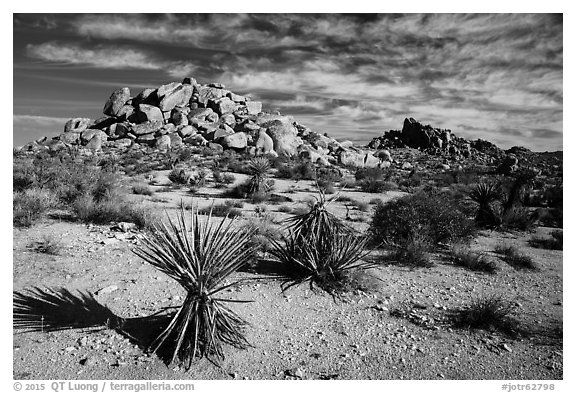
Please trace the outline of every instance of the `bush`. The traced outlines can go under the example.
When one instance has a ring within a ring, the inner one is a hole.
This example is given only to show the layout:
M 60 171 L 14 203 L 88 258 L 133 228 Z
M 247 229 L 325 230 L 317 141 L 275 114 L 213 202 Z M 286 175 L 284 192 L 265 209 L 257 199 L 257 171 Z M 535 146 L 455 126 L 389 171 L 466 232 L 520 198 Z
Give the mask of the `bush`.
M 15 192 L 13 195 L 13 224 L 18 227 L 27 227 L 32 225 L 36 221 L 49 209 L 53 207 L 57 204 L 56 198 L 52 192 L 48 190 L 28 189 L 22 192 Z
M 225 201 L 224 204 L 215 205 L 201 209 L 200 208 L 199 213 L 204 214 L 211 214 L 216 217 L 225 217 L 227 216 L 231 218 L 242 216 L 242 211 L 239 209 L 243 207 L 243 204 L 231 201 Z
M 501 244 L 496 247 L 494 251 L 498 254 L 502 255 L 502 259 L 508 264 L 514 268 L 518 270 L 522 269 L 537 270 L 539 269 L 531 257 L 520 252 L 517 247 L 510 245 Z
M 190 175 L 186 170 L 182 169 L 177 169 L 175 168 L 169 173 L 168 178 L 172 183 L 184 185 L 188 183 L 190 179 Z
M 358 183 L 360 187 L 363 192 L 372 193 L 379 193 L 396 190 L 398 189 L 398 185 L 396 183 L 387 181 L 369 178 L 365 179 L 361 179 Z
M 130 222 L 135 223 L 138 227 L 148 229 L 155 223 L 155 215 L 148 209 L 120 199 L 104 199 L 99 201 L 90 195 L 84 195 L 76 200 L 72 203 L 72 208 L 78 219 L 86 223 L 103 224 L 108 224 L 114 222 Z
M 36 242 L 32 247 L 36 252 L 43 253 L 51 255 L 59 255 L 62 248 L 62 244 L 58 239 L 51 235 L 44 235 L 41 241 Z
M 224 358 L 223 345 L 227 344 L 237 348 L 245 348 L 249 345 L 244 334 L 244 328 L 248 324 L 224 304 L 228 301 L 222 293 L 225 289 L 235 286 L 238 282 L 229 283 L 229 278 L 252 258 L 254 252 L 250 247 L 251 232 L 234 230 L 232 226 L 233 220 L 214 225 L 210 218 L 201 223 L 198 212 L 191 218 L 191 229 L 186 223 L 185 212 L 181 210 L 177 222 L 169 221 L 169 225 L 159 226 L 144 238 L 141 246 L 135 250 L 136 254 L 156 268 L 176 280 L 187 292 L 184 302 L 178 311 L 173 315 L 172 320 L 149 347 L 154 353 L 163 347 L 172 354 L 170 362 L 182 361 L 188 370 L 193 360 L 198 357 L 214 355 L 219 358 Z
M 228 185 L 233 183 L 235 182 L 235 178 L 233 174 L 229 173 L 223 173 L 219 170 L 215 169 L 214 171 L 213 169 L 213 174 L 214 182 L 218 184 Z
M 430 258 L 429 249 L 430 251 L 430 245 L 428 241 L 425 237 L 416 234 L 394 250 L 391 255 L 386 258 L 400 263 L 405 265 L 419 267 L 431 267 L 434 265 Z
M 474 252 L 468 248 L 458 247 L 454 247 L 451 251 L 451 257 L 455 265 L 464 267 L 470 270 L 490 273 L 494 273 L 497 269 L 496 264 L 488 258 L 486 254 Z
M 502 219 L 502 226 L 509 229 L 514 229 L 522 231 L 525 231 L 533 228 L 537 220 L 537 215 L 532 213 L 527 207 L 520 206 L 516 206 L 508 210 L 503 214 Z
M 473 300 L 470 305 L 461 310 L 456 314 L 457 320 L 457 324 L 468 328 L 481 329 L 497 329 L 508 328 L 511 324 L 511 320 L 509 316 L 514 309 L 514 305 L 510 301 L 506 300 L 500 295 L 491 295 L 479 297 Z
M 533 247 L 537 248 L 541 248 L 555 250 L 563 250 L 563 231 L 555 230 L 550 233 L 550 237 L 548 238 L 533 237 L 529 240 L 529 244 Z
M 137 184 L 132 187 L 132 193 L 138 195 L 143 195 L 150 196 L 154 194 L 154 190 L 152 189 L 148 186 L 144 184 Z
M 370 207 L 368 203 L 360 201 L 355 201 L 352 203 L 356 206 L 358 210 L 362 212 L 366 212 L 369 211 L 369 207 Z
M 277 172 L 276 176 L 280 178 L 298 180 L 314 180 L 316 176 L 314 165 L 307 161 L 297 160 L 290 163 L 279 163 L 277 167 Z
M 468 239 L 474 234 L 475 230 L 472 220 L 467 217 L 460 211 L 458 206 L 441 194 L 432 192 L 421 192 L 416 194 L 403 197 L 385 204 L 377 204 L 370 228 L 370 232 L 377 243 L 397 245 L 405 243 L 416 236 L 421 236 L 431 243 L 448 242 Z

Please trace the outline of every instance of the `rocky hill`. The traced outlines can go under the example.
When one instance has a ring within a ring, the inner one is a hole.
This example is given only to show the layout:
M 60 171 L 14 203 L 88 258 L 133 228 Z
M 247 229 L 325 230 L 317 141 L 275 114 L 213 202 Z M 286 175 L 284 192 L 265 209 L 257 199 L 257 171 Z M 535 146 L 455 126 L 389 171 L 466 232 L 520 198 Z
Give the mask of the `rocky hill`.
M 135 145 L 148 146 L 157 150 L 177 149 L 183 146 L 204 146 L 217 151 L 229 149 L 254 155 L 263 154 L 299 157 L 316 164 L 338 164 L 351 167 L 387 167 L 393 161 L 389 149 L 413 148 L 451 162 L 474 162 L 497 167 L 501 173 L 507 174 L 516 170 L 521 159 L 533 153 L 523 148 L 514 148 L 504 151 L 491 143 L 480 139 L 471 141 L 455 136 L 451 130 L 424 125 L 412 118 L 405 119 L 402 130 L 392 130 L 373 140 L 365 147 L 354 146 L 351 141 L 338 141 L 326 135 L 315 132 L 300 124 L 291 117 L 275 113 L 262 113 L 262 103 L 228 90 L 220 83 L 199 84 L 194 78 L 187 77 L 181 82 L 172 82 L 153 89 L 145 89 L 134 96 L 127 86 L 113 92 L 103 107 L 103 117 L 97 119 L 83 118 L 72 118 L 65 124 L 63 133 L 53 138 L 43 138 L 23 146 L 21 150 L 32 151 L 43 149 L 55 151 L 76 145 L 92 151 L 105 150 L 122 151 Z

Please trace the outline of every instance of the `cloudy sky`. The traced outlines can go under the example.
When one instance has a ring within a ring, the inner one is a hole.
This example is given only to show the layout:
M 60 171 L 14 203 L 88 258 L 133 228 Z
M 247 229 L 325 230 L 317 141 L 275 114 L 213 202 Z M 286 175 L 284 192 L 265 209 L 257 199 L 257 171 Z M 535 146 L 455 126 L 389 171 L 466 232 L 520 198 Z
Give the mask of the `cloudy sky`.
M 459 137 L 488 139 L 503 147 L 522 145 L 538 151 L 562 149 L 563 65 L 563 21 L 561 15 L 533 14 L 449 14 L 367 15 L 257 14 L 145 15 L 123 14 L 74 15 L 70 14 L 49 15 L 14 14 L 14 144 L 19 145 L 42 136 L 59 134 L 69 117 L 100 117 L 105 100 L 115 88 L 129 86 L 134 96 L 142 89 L 193 76 L 201 83 L 222 82 L 231 90 L 263 101 L 265 109 L 282 111 L 316 131 L 364 143 L 390 129 L 401 129 L 404 117 L 412 117 L 439 128 L 450 128 Z

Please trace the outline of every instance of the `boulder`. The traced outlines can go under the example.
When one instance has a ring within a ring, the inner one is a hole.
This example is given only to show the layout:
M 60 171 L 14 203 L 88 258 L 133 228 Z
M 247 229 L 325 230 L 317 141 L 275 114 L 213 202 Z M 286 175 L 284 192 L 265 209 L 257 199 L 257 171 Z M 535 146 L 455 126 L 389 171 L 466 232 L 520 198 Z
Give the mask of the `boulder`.
M 218 99 L 222 97 L 225 97 L 228 91 L 223 89 L 207 86 L 197 86 L 198 94 L 197 98 L 197 102 L 203 105 L 203 106 L 207 106 L 209 100 L 213 100 Z
M 122 139 L 118 139 L 112 142 L 114 147 L 119 148 L 126 148 L 130 147 L 133 143 L 132 139 L 128 138 L 120 138 Z
M 246 106 L 248 114 L 252 115 L 256 115 L 262 112 L 262 102 L 256 101 L 246 101 Z
M 148 88 L 139 93 L 136 97 L 134 97 L 132 101 L 132 105 L 136 108 L 141 104 L 147 104 L 157 106 L 159 102 L 156 89 Z
M 256 154 L 267 154 L 273 151 L 274 145 L 272 138 L 268 135 L 264 129 L 261 129 L 259 132 L 257 141 L 256 142 Z
M 170 146 L 173 147 L 178 147 L 182 145 L 183 143 L 182 138 L 176 133 L 173 133 L 168 135 L 169 139 L 170 137 Z
M 208 148 L 215 152 L 220 153 L 224 151 L 224 147 L 221 145 L 217 143 L 211 142 L 210 141 L 207 145 Z
M 348 166 L 360 168 L 369 167 L 378 167 L 380 160 L 374 156 L 371 152 L 367 152 L 357 149 L 351 149 L 341 149 L 338 154 L 338 162 L 344 166 Z
M 243 104 L 246 102 L 246 98 L 243 96 L 238 95 L 232 92 L 229 92 L 226 96 L 236 103 Z
M 119 120 L 128 120 L 136 111 L 136 109 L 131 105 L 124 105 L 118 112 L 117 118 L 118 116 Z
M 181 126 L 177 127 L 177 131 L 179 135 L 183 138 L 193 135 L 195 135 L 197 132 L 196 128 L 192 127 L 194 126 L 186 125 L 188 126 Z
M 62 142 L 68 144 L 78 144 L 79 142 L 80 137 L 80 133 L 76 132 L 67 132 L 60 134 L 59 139 Z
M 177 82 L 173 82 L 161 86 L 158 88 L 156 93 L 158 97 L 160 100 L 169 93 L 174 90 L 180 86 L 181 86 L 181 83 Z
M 209 143 L 208 142 L 203 136 L 199 134 L 194 134 L 196 135 L 192 135 L 182 139 L 185 144 L 189 144 L 195 146 L 205 146 Z
M 163 122 L 164 118 L 162 112 L 158 107 L 146 104 L 140 104 L 138 107 L 138 111 L 135 115 L 134 123 L 144 123 L 154 121 L 159 121 Z
M 156 138 L 154 147 L 157 149 L 162 150 L 166 150 L 170 148 L 171 146 L 171 138 L 167 135 L 163 135 L 161 136 Z
M 209 100 L 209 105 L 217 114 L 221 115 L 235 111 L 238 105 L 228 97 L 224 97 L 214 100 Z
M 78 133 L 83 131 L 87 129 L 92 122 L 92 119 L 88 118 L 71 118 L 65 123 L 64 130 L 65 133 L 71 132 L 75 132 Z
M 148 133 L 150 134 L 146 134 L 138 135 L 135 141 L 140 144 L 145 144 L 150 146 L 154 146 L 156 142 L 156 138 L 153 133 Z
M 112 139 L 123 138 L 129 131 L 129 124 L 127 123 L 115 123 L 106 128 L 106 134 Z
M 88 144 L 95 136 L 99 136 L 101 141 L 106 141 L 107 139 L 107 134 L 104 132 L 100 130 L 94 129 L 87 129 L 81 133 L 80 138 L 81 143 L 84 145 Z
M 104 116 L 95 120 L 90 124 L 88 128 L 94 129 L 98 129 L 103 130 L 110 126 L 118 121 L 115 117 Z
M 176 88 L 167 92 L 161 99 L 159 104 L 159 108 L 163 111 L 171 111 L 174 107 L 179 106 L 184 106 L 188 105 L 194 89 L 193 85 L 187 84 L 184 85 L 180 84 Z
M 85 148 L 93 151 L 97 151 L 102 149 L 102 144 L 103 140 L 101 134 L 95 134 L 86 145 Z M 106 136 L 101 130 L 100 132 L 105 136 Z
M 376 157 L 381 161 L 391 161 L 391 155 L 389 150 L 383 149 L 375 152 L 374 155 Z
M 176 107 L 171 111 L 170 122 L 177 126 L 185 125 L 189 124 L 187 116 L 188 113 L 181 108 L 180 107 Z
M 245 133 L 241 132 L 237 132 L 232 134 L 222 137 L 220 141 L 221 145 L 226 148 L 242 149 L 246 148 L 247 144 L 247 137 Z
M 274 147 L 274 151 L 280 155 L 293 156 L 297 154 L 297 147 L 304 142 L 297 135 L 298 133 L 295 127 L 290 123 L 284 122 L 280 120 L 275 120 L 271 122 L 266 122 L 267 133 L 273 141 Z
M 130 89 L 127 87 L 125 87 L 120 89 L 113 92 L 108 100 L 105 105 L 103 111 L 104 114 L 110 116 L 117 116 L 120 110 L 126 103 L 130 98 Z
M 193 86 L 197 85 L 197 82 L 195 78 L 189 77 L 185 77 L 182 82 L 183 86 L 185 84 L 189 85 L 193 85 Z
M 196 119 L 201 121 L 205 121 L 207 116 L 215 112 L 210 108 L 198 108 L 196 109 L 191 109 L 187 116 L 190 123 L 192 122 L 192 119 Z
M 509 154 L 502 161 L 498 167 L 497 170 L 498 173 L 507 175 L 512 173 L 517 170 L 518 166 L 518 159 L 515 155 Z
M 230 113 L 222 115 L 219 119 L 219 122 L 223 124 L 225 124 L 231 127 L 234 127 L 236 124 L 236 120 L 234 115 Z
M 132 126 L 130 132 L 137 136 L 143 135 L 152 134 L 161 129 L 163 125 L 163 121 L 161 120 L 155 120 L 153 121 L 152 121 L 135 125 Z
M 431 134 L 428 129 L 422 126 L 419 122 L 412 118 L 405 118 L 402 133 L 402 137 L 406 144 L 411 147 L 417 147 L 426 148 L 431 147 Z

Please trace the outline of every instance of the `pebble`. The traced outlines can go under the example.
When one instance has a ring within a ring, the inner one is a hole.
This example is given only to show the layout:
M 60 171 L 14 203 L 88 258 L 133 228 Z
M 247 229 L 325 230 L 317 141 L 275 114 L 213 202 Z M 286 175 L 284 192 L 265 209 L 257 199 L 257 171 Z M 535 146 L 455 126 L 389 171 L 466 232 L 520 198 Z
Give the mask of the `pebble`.
M 96 292 L 97 295 L 108 294 L 118 290 L 118 286 L 114 285 L 110 285 L 110 286 L 105 287 Z
M 503 343 L 502 346 L 503 349 L 509 352 L 512 352 L 512 349 L 505 343 Z

